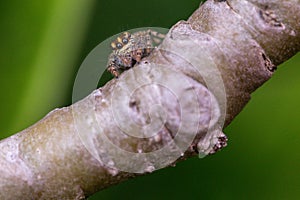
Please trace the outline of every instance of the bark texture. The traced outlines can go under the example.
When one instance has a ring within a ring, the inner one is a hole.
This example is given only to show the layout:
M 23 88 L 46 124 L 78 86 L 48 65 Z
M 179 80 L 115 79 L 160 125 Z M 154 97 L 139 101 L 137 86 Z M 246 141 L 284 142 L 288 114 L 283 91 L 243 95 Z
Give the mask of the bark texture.
M 31 127 L 0 142 L 0 199 L 84 199 L 97 191 L 138 175 L 149 173 L 160 168 L 166 167 L 196 154 L 203 156 L 214 153 L 226 145 L 226 136 L 221 132 L 243 108 L 250 99 L 250 94 L 271 77 L 278 65 L 291 57 L 300 50 L 300 0 L 209 0 L 193 13 L 187 21 L 181 21 L 172 27 L 163 43 L 137 66 L 123 73 L 118 80 L 114 79 L 82 100 L 68 107 L 55 110 Z

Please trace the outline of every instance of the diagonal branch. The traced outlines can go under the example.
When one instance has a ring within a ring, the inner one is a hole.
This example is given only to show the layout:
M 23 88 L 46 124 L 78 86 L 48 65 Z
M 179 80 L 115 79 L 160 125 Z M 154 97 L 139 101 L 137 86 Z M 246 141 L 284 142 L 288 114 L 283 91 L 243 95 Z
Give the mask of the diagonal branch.
M 193 13 L 187 21 L 181 21 L 172 27 L 161 46 L 134 68 L 123 73 L 118 80 L 114 79 L 82 100 L 68 107 L 52 111 L 43 119 L 27 129 L 0 142 L 0 162 L 1 166 L 0 185 L 0 199 L 83 199 L 99 190 L 141 174 L 146 174 L 197 154 L 204 156 L 215 152 L 226 145 L 226 136 L 221 132 L 243 108 L 250 99 L 250 94 L 268 80 L 276 70 L 276 66 L 285 61 L 298 52 L 300 48 L 300 0 L 274 0 L 270 1 L 260 0 L 209 0 Z

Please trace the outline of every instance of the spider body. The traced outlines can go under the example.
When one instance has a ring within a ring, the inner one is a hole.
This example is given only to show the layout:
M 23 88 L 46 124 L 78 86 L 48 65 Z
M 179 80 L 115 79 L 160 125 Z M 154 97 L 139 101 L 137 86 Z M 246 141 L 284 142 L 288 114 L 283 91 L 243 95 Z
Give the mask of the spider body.
M 121 71 L 127 70 L 132 67 L 137 63 L 139 63 L 142 59 L 150 54 L 154 47 L 160 43 L 165 36 L 155 31 L 149 29 L 145 31 L 139 31 L 132 34 L 128 32 L 123 33 L 115 40 L 111 44 L 112 52 L 109 57 L 107 66 L 107 70 L 117 78 L 119 77 Z

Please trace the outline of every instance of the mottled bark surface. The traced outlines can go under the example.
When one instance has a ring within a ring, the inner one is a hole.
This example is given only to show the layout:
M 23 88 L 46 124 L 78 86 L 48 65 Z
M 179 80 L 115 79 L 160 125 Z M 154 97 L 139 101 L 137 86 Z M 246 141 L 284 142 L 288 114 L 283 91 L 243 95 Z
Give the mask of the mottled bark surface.
M 249 1 L 241 0 L 209 0 L 193 13 L 187 21 L 181 21 L 172 27 L 161 46 L 134 68 L 123 73 L 118 80 L 114 79 L 81 101 L 66 108 L 54 110 L 43 119 L 27 129 L 0 142 L 0 199 L 83 199 L 101 189 L 141 174 L 146 174 L 197 154 L 203 156 L 213 153 L 226 144 L 226 136 L 221 132 L 243 108 L 250 99 L 250 94 L 271 77 L 277 66 L 298 52 L 300 48 L 300 0 Z

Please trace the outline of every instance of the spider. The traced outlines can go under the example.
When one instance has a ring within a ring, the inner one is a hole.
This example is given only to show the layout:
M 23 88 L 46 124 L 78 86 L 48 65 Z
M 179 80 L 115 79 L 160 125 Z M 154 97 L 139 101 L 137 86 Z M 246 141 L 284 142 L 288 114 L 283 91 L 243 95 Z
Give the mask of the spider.
M 145 31 L 139 31 L 132 34 L 128 32 L 123 33 L 115 40 L 111 44 L 112 52 L 109 56 L 107 67 L 107 70 L 114 76 L 118 79 L 120 72 L 128 69 L 132 67 L 137 63 L 139 63 L 142 59 L 150 54 L 154 47 L 158 45 L 162 40 L 165 36 L 165 35 L 149 29 Z

